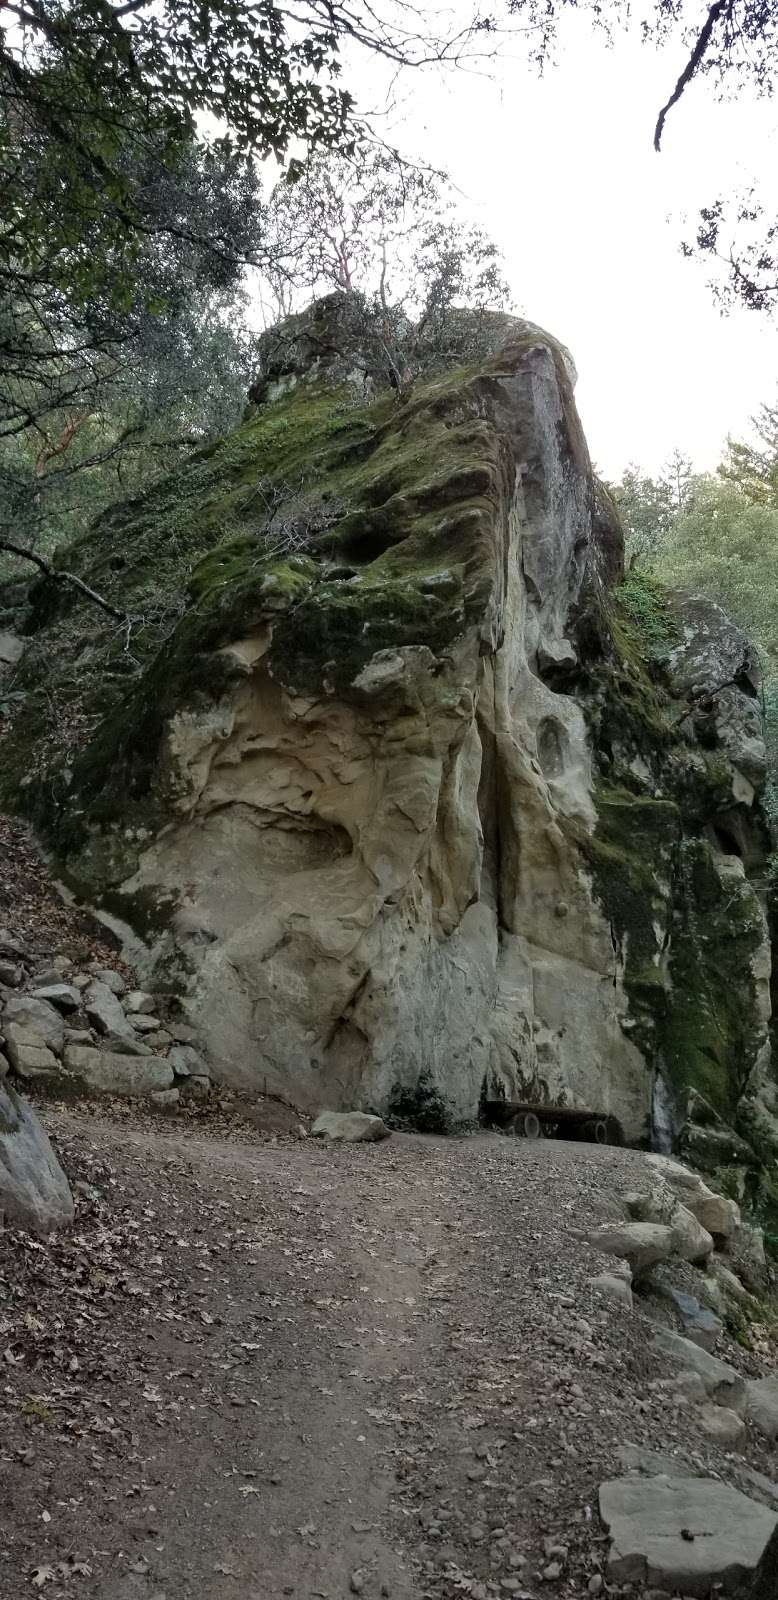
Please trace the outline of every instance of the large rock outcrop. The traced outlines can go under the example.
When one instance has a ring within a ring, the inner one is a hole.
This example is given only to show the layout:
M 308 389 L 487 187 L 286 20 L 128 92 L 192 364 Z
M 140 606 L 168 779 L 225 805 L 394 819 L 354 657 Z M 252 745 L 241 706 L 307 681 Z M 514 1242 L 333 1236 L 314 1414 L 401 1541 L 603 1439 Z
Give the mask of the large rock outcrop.
M 747 642 L 712 604 L 663 596 L 633 573 L 623 582 L 621 530 L 610 500 L 594 479 L 575 407 L 567 352 L 531 324 L 496 318 L 493 353 L 397 396 L 338 342 L 342 301 L 317 306 L 272 341 L 243 427 L 141 499 L 106 515 L 68 551 L 68 563 L 134 617 L 129 636 L 46 584 L 34 597 L 28 651 L 17 678 L 29 695 L 10 742 L 7 786 L 47 832 L 70 879 L 143 941 L 145 978 L 183 991 L 216 1073 L 235 1085 L 275 1090 L 302 1103 L 411 1114 L 423 1125 L 444 1127 L 475 1118 L 483 1098 L 518 1097 L 584 1104 L 617 1117 L 628 1140 L 675 1141 L 692 1127 L 721 1163 L 749 1172 L 756 1138 L 774 1147 L 774 1091 L 768 1052 L 770 952 L 759 887 L 768 845 L 758 797 L 765 766 L 755 668 Z

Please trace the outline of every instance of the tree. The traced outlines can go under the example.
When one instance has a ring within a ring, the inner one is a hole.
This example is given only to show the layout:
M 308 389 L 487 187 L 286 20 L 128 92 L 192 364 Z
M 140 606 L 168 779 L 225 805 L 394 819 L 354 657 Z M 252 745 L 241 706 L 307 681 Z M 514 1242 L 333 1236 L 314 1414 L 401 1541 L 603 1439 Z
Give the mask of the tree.
M 698 480 L 694 476 L 690 459 L 676 447 L 661 474 L 657 479 L 642 474 L 638 466 L 630 465 L 624 472 L 621 480 L 612 490 L 624 522 L 628 551 L 632 557 L 651 558 L 670 534 L 679 513 L 691 508 Z
M 661 580 L 673 586 L 702 593 L 719 602 L 757 647 L 762 666 L 769 773 L 766 800 L 771 819 L 778 825 L 778 498 L 769 503 L 751 500 L 739 484 L 716 477 L 697 479 L 693 504 L 674 519 L 666 539 L 652 552 L 651 569 Z
M 778 505 L 778 407 L 763 405 L 753 422 L 758 442 L 740 442 L 728 439 L 726 458 L 719 468 L 719 474 L 724 480 L 737 484 L 747 499 L 754 504 Z
M 274 190 L 266 216 L 266 241 L 274 265 L 264 272 L 265 295 L 276 314 L 287 314 L 314 296 L 338 290 L 353 298 L 357 323 L 367 347 L 375 347 L 379 362 L 397 388 L 438 359 L 442 350 L 457 347 L 463 360 L 478 350 L 479 313 L 484 322 L 509 301 L 497 248 L 479 227 L 466 223 L 458 212 L 446 175 L 410 166 L 391 151 L 362 144 L 352 157 L 313 156 L 296 181 L 283 180 Z M 468 316 L 457 318 L 456 307 L 466 305 Z
M 236 419 L 252 365 L 251 341 L 234 329 L 243 290 L 242 256 L 258 247 L 263 224 L 257 173 L 224 154 L 192 147 L 181 153 L 175 171 L 155 162 L 151 150 L 132 175 L 146 214 L 161 223 L 140 244 L 133 274 L 118 297 L 106 271 L 102 291 L 82 304 L 44 276 L 23 288 L 0 278 L 0 536 L 46 548 L 66 534 L 77 516 L 96 512 L 123 487 L 127 492 L 164 466 L 172 451 L 199 443 Z M 31 179 L 34 183 L 37 153 L 31 152 Z M 222 242 L 213 248 L 210 232 Z
M 162 222 L 135 177 L 151 155 L 155 167 L 175 171 L 208 120 L 220 130 L 211 147 L 230 159 L 287 158 L 291 144 L 301 141 L 310 148 L 349 146 L 353 139 L 354 104 L 349 90 L 340 84 L 340 47 L 348 39 L 402 64 L 457 57 L 480 24 L 475 20 L 448 39 L 420 29 L 420 14 L 401 7 L 384 18 L 365 0 L 303 0 L 292 14 L 266 0 L 0 0 L 0 184 L 5 204 L 0 236 L 0 273 L 19 287 L 53 281 L 79 303 L 105 291 L 106 277 L 118 293 L 148 232 L 193 232 L 185 221 Z M 93 240 L 89 252 L 80 247 L 84 234 Z M 214 249 L 221 243 L 217 231 L 209 237 Z
M 507 0 L 509 14 L 519 18 L 529 37 L 532 60 L 541 68 L 547 63 L 554 44 L 559 19 L 570 9 L 586 13 L 607 41 L 616 29 L 637 24 L 648 47 L 675 39 L 679 47 L 679 65 L 675 82 L 669 83 L 665 101 L 657 110 L 653 135 L 656 152 L 666 147 L 673 111 L 695 79 L 706 78 L 721 98 L 747 91 L 765 99 L 775 93 L 778 56 L 778 0 L 654 0 L 648 0 L 638 13 L 628 0 Z M 696 235 L 682 247 L 687 255 L 703 255 L 716 263 L 718 295 L 726 303 L 737 301 L 760 311 L 778 304 L 778 222 L 772 197 L 764 203 L 753 187 L 736 197 L 715 197 L 700 210 Z

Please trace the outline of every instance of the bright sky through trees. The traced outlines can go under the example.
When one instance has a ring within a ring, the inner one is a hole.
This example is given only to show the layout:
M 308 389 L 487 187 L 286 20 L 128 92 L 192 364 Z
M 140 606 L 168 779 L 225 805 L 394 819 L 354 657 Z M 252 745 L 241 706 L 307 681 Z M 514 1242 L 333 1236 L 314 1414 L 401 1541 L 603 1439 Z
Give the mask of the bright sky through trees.
M 610 50 L 584 17 L 568 16 L 561 23 L 557 65 L 540 80 L 523 55 L 520 38 L 505 43 L 492 67 L 433 76 L 407 73 L 395 87 L 395 108 L 380 127 L 407 152 L 447 166 L 478 220 L 505 251 L 509 279 L 525 312 L 570 344 L 581 374 L 578 397 L 593 454 L 601 471 L 616 477 L 630 459 L 657 471 L 676 445 L 689 454 L 697 467 L 716 465 L 727 430 L 742 434 L 759 403 L 778 393 L 778 324 L 741 309 L 722 319 L 707 287 L 709 263 L 682 260 L 679 240 L 693 237 L 697 209 L 721 194 L 759 179 L 764 197 L 774 201 L 778 177 L 778 143 L 775 108 L 749 98 L 717 105 L 707 83 L 694 83 L 668 119 L 661 156 L 652 150 L 654 123 L 685 59 L 679 43 L 661 52 L 619 35 Z M 359 62 L 361 104 L 380 102 L 377 68 Z

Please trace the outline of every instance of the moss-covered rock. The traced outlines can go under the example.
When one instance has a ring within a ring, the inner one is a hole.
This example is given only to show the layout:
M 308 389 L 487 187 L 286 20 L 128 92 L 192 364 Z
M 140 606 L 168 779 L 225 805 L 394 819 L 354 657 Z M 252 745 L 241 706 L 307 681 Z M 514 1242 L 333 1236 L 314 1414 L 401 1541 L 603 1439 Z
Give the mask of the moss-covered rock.
M 222 1075 L 314 1101 L 324 1093 L 443 1129 L 476 1116 L 480 1097 L 535 1097 L 587 1104 L 621 1122 L 630 1140 L 650 1142 L 653 1086 L 663 1085 L 676 1137 L 706 1139 L 745 1190 L 772 1160 L 766 1043 L 769 988 L 761 888 L 769 845 L 760 805 L 760 711 L 749 647 L 717 609 L 670 595 L 635 569 L 625 575 L 618 512 L 592 473 L 575 407 L 567 352 L 530 323 L 495 318 L 491 353 L 397 392 L 383 385 L 373 349 L 361 353 L 341 298 L 293 318 L 265 341 L 261 375 L 242 426 L 145 495 L 102 516 L 62 556 L 128 618 L 122 626 L 51 583 L 36 586 L 21 680 L 26 704 L 3 748 L 2 794 L 43 826 L 65 872 L 146 938 L 154 971 L 188 992 Z

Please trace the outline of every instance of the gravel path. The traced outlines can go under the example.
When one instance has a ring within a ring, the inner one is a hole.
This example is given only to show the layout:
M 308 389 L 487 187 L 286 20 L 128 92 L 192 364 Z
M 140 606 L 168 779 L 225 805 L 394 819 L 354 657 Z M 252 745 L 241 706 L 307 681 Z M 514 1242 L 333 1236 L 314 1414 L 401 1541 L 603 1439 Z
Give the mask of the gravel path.
M 619 1471 L 616 1448 L 627 1440 L 682 1454 L 747 1489 L 746 1464 L 770 1472 L 769 1457 L 751 1440 L 747 1460 L 711 1450 L 689 1414 L 671 1401 L 644 1316 L 597 1297 L 587 1280 L 606 1263 L 583 1240 L 584 1229 L 618 1211 L 618 1194 L 638 1182 L 644 1157 L 634 1152 L 485 1136 L 448 1140 L 396 1135 L 386 1144 L 326 1149 L 309 1140 L 211 1136 L 178 1122 L 108 1117 L 85 1108 L 47 1108 L 44 1116 L 78 1190 L 75 1232 L 44 1245 L 17 1233 L 0 1234 L 0 1597 L 11 1600 L 40 1591 L 47 1600 L 238 1600 L 446 1597 L 580 1597 L 598 1592 L 607 1547 L 597 1515 L 596 1486 Z M 754 1372 L 756 1360 L 730 1344 L 721 1354 Z

